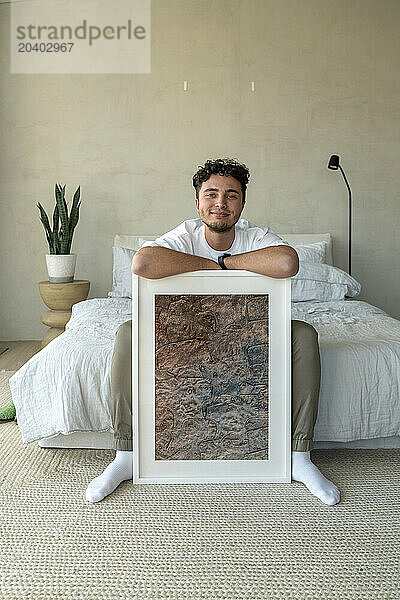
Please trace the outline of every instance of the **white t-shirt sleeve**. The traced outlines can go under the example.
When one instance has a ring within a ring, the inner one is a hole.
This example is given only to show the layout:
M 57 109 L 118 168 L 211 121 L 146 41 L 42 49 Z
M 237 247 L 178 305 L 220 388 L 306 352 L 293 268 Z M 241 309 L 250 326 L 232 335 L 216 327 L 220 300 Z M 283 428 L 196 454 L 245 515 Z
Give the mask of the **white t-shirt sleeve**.
M 254 233 L 253 239 L 250 242 L 251 246 L 251 250 L 256 250 L 261 249 L 266 247 L 283 245 L 290 246 L 290 244 L 282 239 L 276 234 L 268 227 L 258 227 Z
M 185 237 L 182 237 L 181 230 L 181 225 L 157 238 L 153 241 L 147 241 L 141 245 L 140 249 L 144 247 L 150 247 L 159 246 L 174 250 L 180 252 L 189 253 Z

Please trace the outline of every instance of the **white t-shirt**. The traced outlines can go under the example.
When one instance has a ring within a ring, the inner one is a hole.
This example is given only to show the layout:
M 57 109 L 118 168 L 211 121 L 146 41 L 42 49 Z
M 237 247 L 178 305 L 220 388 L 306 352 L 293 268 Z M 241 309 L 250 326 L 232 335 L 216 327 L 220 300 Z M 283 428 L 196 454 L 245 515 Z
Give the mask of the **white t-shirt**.
M 214 250 L 207 242 L 205 236 L 205 226 L 199 217 L 185 221 L 175 228 L 159 237 L 155 240 L 146 242 L 142 244 L 141 248 L 148 246 L 161 246 L 184 253 L 195 255 L 213 260 L 218 262 L 218 257 L 226 253 L 233 255 L 240 254 L 271 246 L 285 245 L 289 246 L 289 244 L 277 235 L 268 227 L 260 227 L 255 225 L 244 219 L 239 219 L 235 226 L 235 238 L 230 248 L 226 250 Z

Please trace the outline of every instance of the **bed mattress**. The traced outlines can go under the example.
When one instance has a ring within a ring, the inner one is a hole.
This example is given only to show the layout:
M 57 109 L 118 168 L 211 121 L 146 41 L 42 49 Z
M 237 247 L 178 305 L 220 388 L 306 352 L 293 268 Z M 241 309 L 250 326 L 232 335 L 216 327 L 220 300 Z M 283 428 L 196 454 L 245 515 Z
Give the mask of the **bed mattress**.
M 400 435 L 400 321 L 391 317 L 382 310 L 365 302 L 350 300 L 323 302 L 292 302 L 292 318 L 310 323 L 318 332 L 321 360 L 321 383 L 318 416 L 314 433 L 314 441 L 329 441 L 344 442 Z M 124 298 L 97 298 L 81 302 L 73 306 L 72 315 L 65 331 L 34 356 L 10 378 L 10 386 L 17 413 L 18 424 L 25 444 L 52 437 L 80 432 L 113 432 L 110 410 L 110 385 L 109 378 L 115 333 L 120 324 L 131 318 L 131 300 Z

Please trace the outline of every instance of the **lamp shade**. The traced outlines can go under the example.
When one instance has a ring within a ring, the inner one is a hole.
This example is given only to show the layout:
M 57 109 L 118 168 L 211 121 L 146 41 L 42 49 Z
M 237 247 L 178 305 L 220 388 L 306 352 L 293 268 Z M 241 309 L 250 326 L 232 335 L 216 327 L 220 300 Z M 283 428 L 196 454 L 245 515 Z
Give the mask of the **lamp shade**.
M 331 155 L 330 160 L 329 158 L 328 168 L 333 170 L 337 170 L 339 167 L 339 156 L 337 155 Z

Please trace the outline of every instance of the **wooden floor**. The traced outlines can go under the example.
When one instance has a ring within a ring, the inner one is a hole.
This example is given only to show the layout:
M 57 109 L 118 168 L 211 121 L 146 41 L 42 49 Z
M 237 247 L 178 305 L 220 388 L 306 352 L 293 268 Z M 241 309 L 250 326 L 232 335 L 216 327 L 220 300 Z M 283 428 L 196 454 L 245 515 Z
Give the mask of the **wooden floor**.
M 6 347 L 9 349 L 0 355 L 0 370 L 12 371 L 16 371 L 40 350 L 41 341 L 0 341 L 0 348 Z

